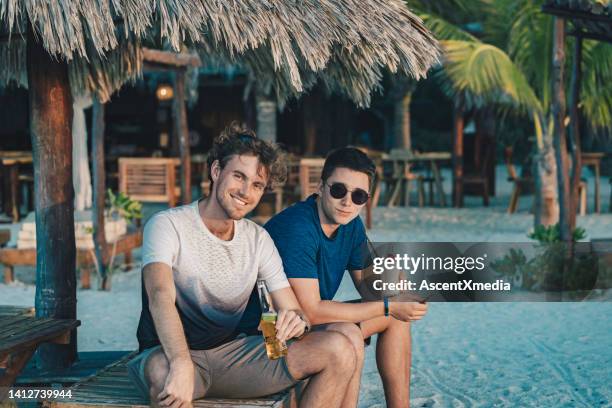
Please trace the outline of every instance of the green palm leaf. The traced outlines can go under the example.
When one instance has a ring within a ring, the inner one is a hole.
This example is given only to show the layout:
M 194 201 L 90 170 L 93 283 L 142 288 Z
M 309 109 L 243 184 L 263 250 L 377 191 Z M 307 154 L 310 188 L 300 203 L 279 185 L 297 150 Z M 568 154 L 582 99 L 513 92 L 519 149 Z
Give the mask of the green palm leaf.
M 478 42 L 448 40 L 440 42 L 445 51 L 444 72 L 443 78 L 447 78 L 445 89 L 450 92 L 450 96 L 461 98 L 468 103 L 472 103 L 479 107 L 484 104 L 491 103 L 506 105 L 524 112 L 537 112 L 541 111 L 540 103 L 525 77 L 504 51 L 492 45 Z
M 453 24 L 435 15 L 429 14 L 419 14 L 426 26 L 434 35 L 439 40 L 458 40 L 479 42 L 479 40 L 468 32 Z
M 585 41 L 583 45 L 582 74 L 581 93 L 580 101 L 582 112 L 589 125 L 596 128 L 612 131 L 612 86 L 609 85 L 612 83 L 612 45 L 603 42 Z

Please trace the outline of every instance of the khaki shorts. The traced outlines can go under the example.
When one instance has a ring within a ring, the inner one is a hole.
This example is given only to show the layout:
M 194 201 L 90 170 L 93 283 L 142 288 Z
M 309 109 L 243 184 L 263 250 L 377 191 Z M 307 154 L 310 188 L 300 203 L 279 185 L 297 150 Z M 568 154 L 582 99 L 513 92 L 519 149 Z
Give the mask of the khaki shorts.
M 215 348 L 206 350 L 190 350 L 191 357 L 195 367 L 195 375 L 194 400 L 205 396 L 223 398 L 254 398 L 276 393 L 295 385 L 298 381 L 293 378 L 287 367 L 286 358 L 270 360 L 267 356 L 262 336 L 243 336 Z M 145 366 L 148 359 L 155 351 L 160 350 L 162 346 L 156 346 L 145 350 L 128 363 L 129 374 L 145 398 L 149 401 L 149 391 L 150 387 L 145 376 Z

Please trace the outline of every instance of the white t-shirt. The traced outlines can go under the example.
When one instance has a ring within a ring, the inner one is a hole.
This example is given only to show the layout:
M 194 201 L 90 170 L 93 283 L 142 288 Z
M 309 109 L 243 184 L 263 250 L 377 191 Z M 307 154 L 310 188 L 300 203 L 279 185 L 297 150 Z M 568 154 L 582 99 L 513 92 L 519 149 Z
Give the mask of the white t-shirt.
M 165 263 L 172 268 L 176 292 L 176 303 L 190 348 L 195 349 L 209 348 L 221 342 L 233 332 L 241 317 L 258 279 L 265 281 L 270 293 L 289 286 L 278 251 L 267 231 L 250 220 L 244 219 L 234 222 L 234 237 L 228 241 L 221 240 L 210 232 L 200 217 L 197 200 L 191 204 L 162 211 L 151 218 L 145 225 L 142 253 L 143 266 L 155 262 Z M 157 338 L 148 309 L 148 301 L 143 287 L 143 310 L 138 332 L 141 348 Z

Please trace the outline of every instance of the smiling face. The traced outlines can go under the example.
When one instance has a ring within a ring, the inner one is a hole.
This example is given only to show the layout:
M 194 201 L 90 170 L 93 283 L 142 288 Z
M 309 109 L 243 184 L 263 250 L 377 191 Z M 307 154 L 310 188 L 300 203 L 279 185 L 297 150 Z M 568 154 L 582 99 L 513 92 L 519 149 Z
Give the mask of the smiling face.
M 211 177 L 213 180 L 213 189 L 212 193 L 221 208 L 226 214 L 228 218 L 238 220 L 244 217 L 257 206 L 265 190 L 268 179 L 268 172 L 260 163 L 258 157 L 247 155 L 234 155 L 226 164 L 224 168 L 221 168 L 218 161 L 214 162 L 211 168 Z
M 365 204 L 358 205 L 353 203 L 350 192 L 358 188 L 369 192 L 369 179 L 367 174 L 342 167 L 337 167 L 325 182 L 321 182 L 319 192 L 319 200 L 322 213 L 321 222 L 325 224 L 346 225 L 357 216 Z M 349 191 L 343 198 L 337 199 L 332 197 L 330 193 L 330 186 L 336 183 L 343 183 Z

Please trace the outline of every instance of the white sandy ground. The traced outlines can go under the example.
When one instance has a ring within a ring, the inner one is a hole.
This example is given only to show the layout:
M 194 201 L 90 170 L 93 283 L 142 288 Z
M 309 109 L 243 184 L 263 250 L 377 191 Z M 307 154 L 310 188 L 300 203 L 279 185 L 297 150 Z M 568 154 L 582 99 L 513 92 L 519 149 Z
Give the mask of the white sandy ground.
M 412 407 L 612 407 L 612 302 L 581 302 L 577 303 L 431 303 L 426 318 L 413 324 L 413 357 L 411 399 Z M 502 242 L 527 241 L 526 234 L 532 223 L 532 216 L 528 214 L 530 197 L 522 197 L 519 214 L 509 215 L 504 213 L 510 191 L 502 172 L 498 177 L 498 197 L 494 198 L 490 208 L 481 208 L 479 198 L 469 198 L 465 209 L 433 208 L 377 208 L 374 212 L 374 227 L 370 234 L 372 241 L 424 242 L 429 241 L 495 241 Z M 136 348 L 135 330 L 140 312 L 140 276 L 138 268 L 114 276 L 112 292 L 78 290 L 78 318 L 83 322 L 78 331 L 79 351 L 108 350 L 131 350 Z M 359 407 L 385 407 L 384 396 L 375 361 L 375 340 L 367 349 Z M 0 304 L 32 306 L 34 302 L 33 268 L 17 268 L 17 278 L 22 281 L 9 285 L 0 284 Z M 602 198 L 604 214 L 579 217 L 579 225 L 585 227 L 590 238 L 612 237 L 612 214 L 608 212 L 608 179 L 602 179 Z M 344 280 L 337 299 L 355 298 L 356 294 L 349 279 Z M 446 172 L 446 192 L 450 191 L 449 176 Z

